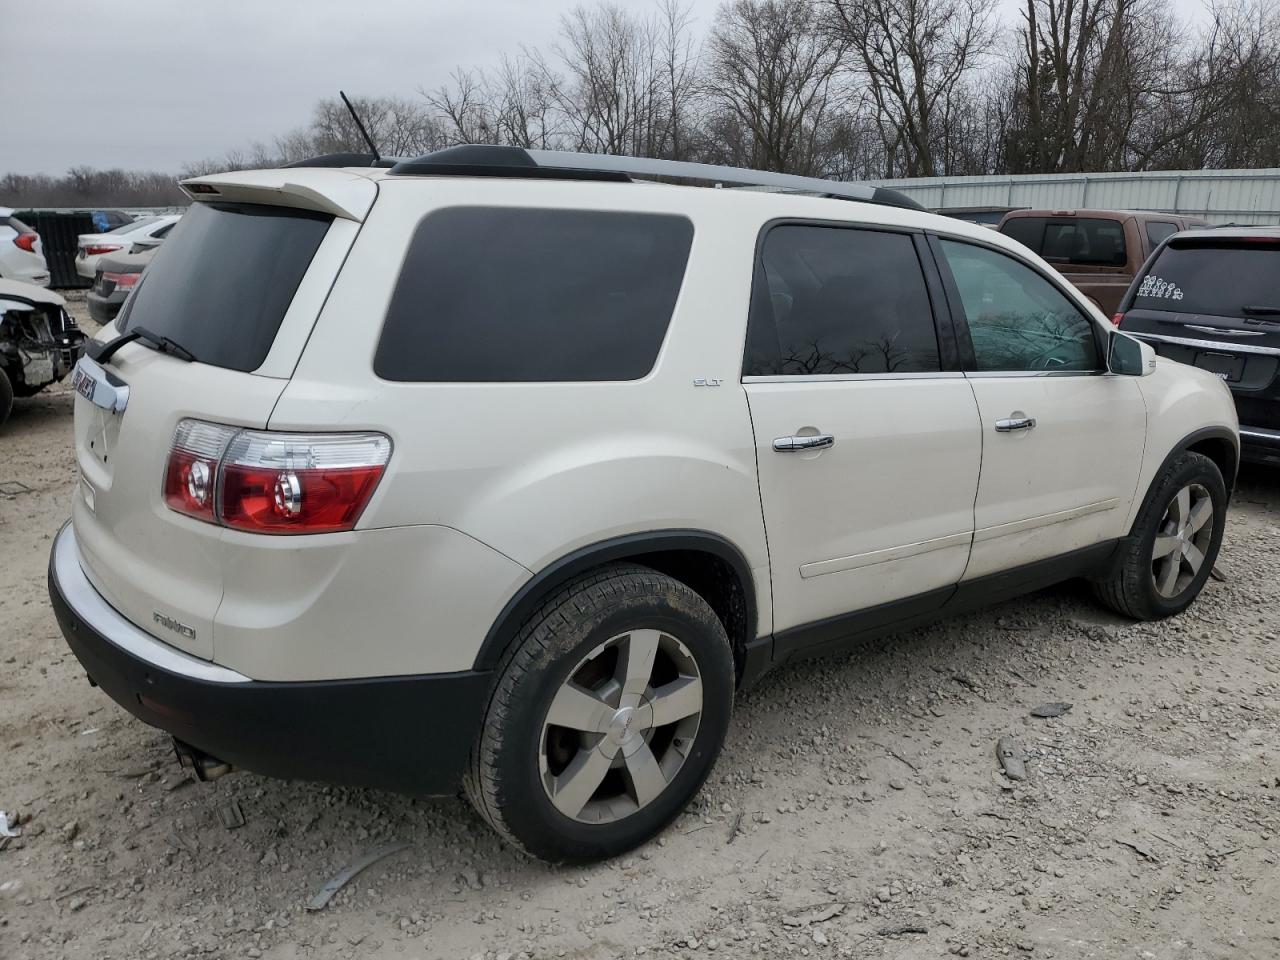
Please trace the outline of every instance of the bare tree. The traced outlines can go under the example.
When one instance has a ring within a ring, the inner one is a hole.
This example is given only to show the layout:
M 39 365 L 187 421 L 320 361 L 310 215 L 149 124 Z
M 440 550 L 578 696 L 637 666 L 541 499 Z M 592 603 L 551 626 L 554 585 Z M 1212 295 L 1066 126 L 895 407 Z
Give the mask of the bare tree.
M 807 174 L 818 172 L 823 165 L 829 121 L 840 109 L 843 93 L 836 80 L 846 42 L 822 28 L 814 3 L 809 0 L 735 0 L 722 6 L 709 37 L 706 87 L 714 115 L 711 122 L 728 162 L 768 170 Z
M 826 0 L 829 28 L 848 45 L 850 67 L 863 83 L 885 147 L 887 175 L 926 176 L 970 171 L 964 143 L 971 134 L 976 99 L 968 83 L 993 49 L 997 37 L 992 14 L 994 0 Z

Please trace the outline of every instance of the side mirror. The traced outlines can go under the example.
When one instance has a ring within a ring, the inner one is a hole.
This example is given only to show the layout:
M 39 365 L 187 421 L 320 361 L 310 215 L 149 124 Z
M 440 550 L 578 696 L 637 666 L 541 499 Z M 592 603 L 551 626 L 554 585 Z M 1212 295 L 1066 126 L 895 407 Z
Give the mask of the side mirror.
M 1156 354 L 1151 346 L 1137 339 L 1113 330 L 1109 335 L 1108 362 L 1108 369 L 1112 374 L 1131 376 L 1146 376 L 1154 372 L 1156 364 Z

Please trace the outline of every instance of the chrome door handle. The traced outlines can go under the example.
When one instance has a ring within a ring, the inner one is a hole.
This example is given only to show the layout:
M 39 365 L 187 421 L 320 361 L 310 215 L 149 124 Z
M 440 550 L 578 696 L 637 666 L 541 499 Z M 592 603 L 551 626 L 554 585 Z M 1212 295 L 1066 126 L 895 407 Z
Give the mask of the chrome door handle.
M 791 436 L 776 438 L 773 442 L 773 449 L 777 452 L 796 452 L 829 448 L 834 445 L 835 439 L 833 435 L 825 434 L 810 436 Z
M 1020 430 L 1033 429 L 1036 425 L 1036 419 L 1033 417 L 1027 417 L 1023 417 L 1002 419 L 996 421 L 995 428 L 997 432 L 1011 432 Z

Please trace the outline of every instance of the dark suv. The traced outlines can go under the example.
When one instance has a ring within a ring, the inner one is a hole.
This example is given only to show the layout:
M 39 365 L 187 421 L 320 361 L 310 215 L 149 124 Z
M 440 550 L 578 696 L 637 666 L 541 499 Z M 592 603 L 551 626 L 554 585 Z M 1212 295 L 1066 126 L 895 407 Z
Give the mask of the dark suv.
M 1212 371 L 1229 385 L 1238 410 L 1243 458 L 1280 464 L 1280 226 L 1234 227 L 1181 232 L 1165 240 L 1137 273 L 1113 320 L 1128 333 L 1151 343 L 1160 355 Z

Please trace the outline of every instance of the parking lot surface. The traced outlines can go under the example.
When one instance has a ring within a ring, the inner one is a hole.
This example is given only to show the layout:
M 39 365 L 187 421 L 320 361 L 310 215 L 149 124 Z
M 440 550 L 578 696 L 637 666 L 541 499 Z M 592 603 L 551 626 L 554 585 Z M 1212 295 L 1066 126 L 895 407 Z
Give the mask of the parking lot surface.
M 1246 468 L 1233 503 L 1217 580 L 1183 617 L 1156 624 L 1131 624 L 1101 612 L 1083 584 L 1070 584 L 976 614 L 869 644 L 851 655 L 784 667 L 740 699 L 726 750 L 696 802 L 659 840 L 612 862 L 584 868 L 551 867 L 507 849 L 460 800 L 424 800 L 237 773 L 211 784 L 190 783 L 177 767 L 166 736 L 137 722 L 90 685 L 59 634 L 45 594 L 46 557 L 75 485 L 70 393 L 64 386 L 19 403 L 0 433 L 0 809 L 21 815 L 23 834 L 0 849 L 0 957 L 551 957 L 718 956 L 1272 958 L 1280 954 L 1280 616 L 1280 472 Z M 305 906 L 342 868 L 391 843 L 408 844 L 355 877 L 320 911 Z M 1011 736 L 1026 757 L 1027 778 L 1015 783 L 1001 775 L 995 743 Z M 1046 703 L 1072 704 L 1058 717 L 1033 718 L 1030 710 Z M 425 728 L 390 735 L 430 738 Z

